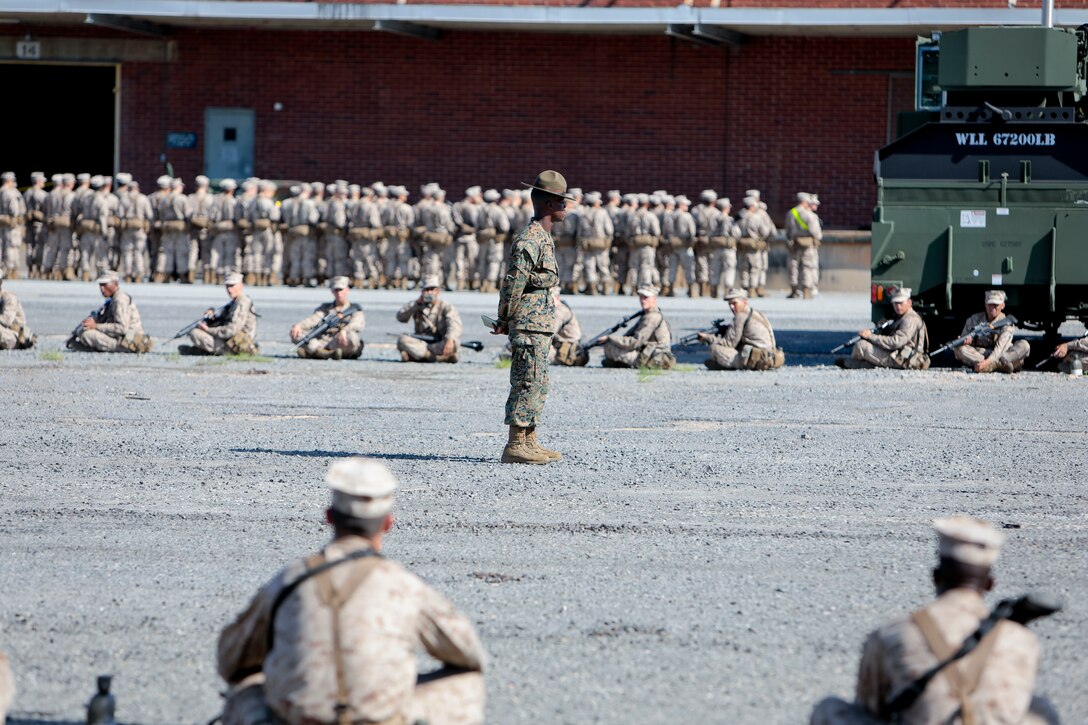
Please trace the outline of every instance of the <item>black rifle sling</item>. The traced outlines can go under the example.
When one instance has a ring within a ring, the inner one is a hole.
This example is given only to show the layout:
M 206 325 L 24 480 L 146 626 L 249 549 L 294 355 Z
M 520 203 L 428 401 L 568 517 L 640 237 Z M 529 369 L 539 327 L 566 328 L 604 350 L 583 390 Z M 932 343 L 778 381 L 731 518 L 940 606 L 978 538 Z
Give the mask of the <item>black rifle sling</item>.
M 372 549 L 368 548 L 353 552 L 337 560 L 324 562 L 308 569 L 279 592 L 272 606 L 269 620 L 269 624 L 266 639 L 267 644 L 266 652 L 270 652 L 273 648 L 274 642 L 274 631 L 276 618 L 278 611 L 286 599 L 305 581 L 332 568 L 341 564 L 371 556 L 381 556 Z

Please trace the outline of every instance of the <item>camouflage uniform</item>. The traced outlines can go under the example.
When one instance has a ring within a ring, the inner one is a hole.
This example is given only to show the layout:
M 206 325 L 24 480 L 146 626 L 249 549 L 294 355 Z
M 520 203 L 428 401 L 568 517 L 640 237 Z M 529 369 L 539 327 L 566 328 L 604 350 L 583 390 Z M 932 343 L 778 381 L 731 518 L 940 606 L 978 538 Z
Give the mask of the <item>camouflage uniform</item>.
M 758 200 L 746 197 L 746 208 L 740 212 L 738 224 L 739 278 L 739 287 L 747 290 L 749 297 L 758 295 L 766 273 L 764 257 L 769 247 L 768 240 L 774 236 L 776 229 L 769 216 L 759 206 Z
M 609 254 L 615 234 L 615 229 L 610 215 L 599 203 L 599 195 L 592 191 L 586 198 L 587 202 L 578 216 L 578 226 L 577 241 L 587 293 L 591 295 L 608 291 L 612 282 L 611 265 Z
M 702 195 L 702 203 L 693 209 L 692 214 L 696 226 L 694 250 L 694 283 L 689 285 L 689 296 L 694 297 L 702 292 L 705 296 L 711 293 L 709 288 L 710 274 L 710 234 L 720 226 L 721 213 L 714 203 L 717 197 L 712 190 L 705 190 Z
M 939 662 L 913 618 L 905 617 L 874 631 L 865 642 L 857 680 L 856 705 L 833 697 L 823 701 L 812 714 L 811 725 L 871 725 L 887 722 L 886 701 Z M 1015 723 L 1019 724 L 1058 722 L 1051 707 L 1043 698 L 1033 698 L 1033 689 L 1041 649 L 1036 636 L 1026 628 L 1010 621 L 1004 621 L 995 631 L 997 640 L 986 661 L 976 688 L 969 696 L 979 723 Z M 925 608 L 947 642 L 959 643 L 976 630 L 988 612 L 982 597 L 970 589 L 951 589 Z M 961 699 L 945 675 L 931 681 L 920 698 L 903 714 L 902 725 L 927 725 L 931 723 L 960 723 Z
M 62 178 L 61 182 L 56 184 L 54 188 L 48 195 L 44 205 L 47 234 L 47 238 L 41 261 L 43 276 L 49 275 L 53 279 L 61 279 L 64 270 L 73 267 L 73 233 L 72 228 L 73 214 L 72 205 L 74 196 L 66 178 Z
M 787 215 L 785 228 L 789 242 L 788 247 L 790 256 L 789 265 L 789 279 L 792 290 L 791 297 L 803 293 L 807 298 L 815 291 L 818 279 L 818 250 L 822 237 L 822 230 L 818 216 L 803 202 L 792 208 Z
M 555 328 L 555 306 L 550 289 L 560 283 L 553 236 L 535 219 L 517 234 L 512 244 L 508 268 L 501 287 L 497 319 L 507 327 L 512 348 L 512 361 L 510 375 L 510 391 L 505 409 L 505 425 L 532 429 L 538 424 L 548 392 L 548 364 L 551 338 Z
M 848 367 L 882 367 L 899 369 L 914 368 L 928 369 L 928 359 L 922 364 L 921 360 L 912 363 L 919 353 L 924 353 L 928 346 L 928 337 L 925 323 L 915 310 L 909 309 L 903 316 L 897 319 L 885 334 L 873 334 L 867 339 L 859 340 L 854 346 Z
M 150 230 L 154 215 L 149 199 L 136 187 L 126 192 L 120 199 L 118 215 L 121 221 L 120 230 L 120 274 L 128 281 L 143 281 L 147 274 L 146 264 L 148 231 Z
M 379 242 L 383 239 L 385 232 L 380 209 L 370 198 L 363 198 L 352 209 L 351 228 L 348 233 L 351 244 L 351 257 L 353 268 L 354 286 L 359 289 L 369 282 L 371 289 L 377 288 L 382 274 L 381 259 L 378 249 Z
M 188 230 L 188 221 L 190 210 L 188 197 L 181 193 L 181 189 L 177 188 L 162 196 L 158 205 L 157 214 L 161 227 L 161 236 L 155 275 L 155 281 L 169 281 L 170 275 L 175 274 L 182 280 L 187 280 L 189 273 L 189 250 L 190 238 Z
M 1067 355 L 1059 362 L 1058 366 L 1061 371 L 1068 374 L 1072 372 L 1073 364 L 1074 360 L 1079 360 L 1083 369 L 1088 366 L 1088 338 L 1081 338 L 1069 342 Z
M 190 340 L 195 347 L 211 355 L 234 354 L 256 354 L 258 350 L 255 340 L 257 317 L 251 300 L 243 293 L 238 298 L 231 301 L 217 324 L 208 326 L 209 330 L 194 329 L 190 334 Z
M 570 307 L 564 302 L 557 299 L 555 306 L 555 331 L 552 338 L 548 356 L 549 364 L 561 364 L 571 366 L 584 366 L 588 360 L 588 355 L 580 354 L 581 338 L 581 330 L 579 322 Z
M 776 342 L 770 323 L 762 313 L 749 307 L 735 316 L 725 336 L 711 336 L 709 351 L 710 357 L 706 364 L 708 368 L 726 370 L 755 369 L 761 370 L 779 368 L 784 362 L 784 357 L 776 348 Z
M 996 331 L 991 331 L 974 336 L 970 345 L 962 345 L 954 349 L 955 357 L 963 364 L 971 367 L 984 360 L 992 360 L 996 362 L 995 371 L 1012 372 L 1020 370 L 1030 351 L 1029 343 L 1025 340 L 1014 341 L 1015 325 L 1007 325 Z M 967 319 L 961 334 L 966 335 L 979 325 L 988 321 L 986 312 L 979 312 Z M 1005 318 L 1005 314 L 1001 312 L 995 317 L 995 323 Z
M 579 222 L 582 212 L 581 208 L 572 206 L 567 212 L 563 220 L 553 226 L 552 233 L 554 241 L 557 266 L 560 276 L 561 287 L 565 292 L 577 293 L 581 282 L 581 264 L 579 258 L 580 254 L 576 244 Z
M 26 210 L 26 237 L 24 246 L 26 250 L 28 269 L 33 277 L 40 277 L 41 260 L 46 239 L 44 206 L 48 195 L 44 188 L 45 176 L 40 172 L 34 172 L 31 177 L 33 183 L 24 193 L 24 206 Z
M 440 298 L 432 304 L 424 306 L 416 299 L 403 306 L 396 314 L 397 321 L 403 323 L 413 320 L 414 334 L 434 338 L 436 342 L 430 343 L 408 335 L 401 335 L 397 341 L 397 349 L 412 362 L 445 362 L 456 363 L 459 358 L 459 344 L 463 328 L 460 316 L 456 308 L 446 300 Z M 449 356 L 442 355 L 447 340 L 453 340 L 453 350 Z
M 445 278 L 443 271 L 443 257 L 452 244 L 455 227 L 450 206 L 444 202 L 444 196 L 439 194 L 428 205 L 422 206 L 418 218 L 420 222 L 425 228 L 423 235 L 423 245 L 421 257 L 421 276 L 436 275 Z
M 708 288 L 705 292 L 718 296 L 734 286 L 736 278 L 737 262 L 737 240 L 740 235 L 740 230 L 730 213 L 729 199 L 725 198 L 718 201 L 720 213 L 715 219 L 715 226 L 710 229 L 708 263 Z
M 695 283 L 693 246 L 696 236 L 696 223 L 691 213 L 685 208 L 677 208 L 666 218 L 667 222 L 663 231 L 668 250 L 665 267 L 668 296 L 674 296 L 679 271 L 683 269 L 685 282 L 689 288 Z M 687 200 L 684 199 L 681 207 L 687 207 Z
M 231 179 L 224 191 L 216 196 L 212 209 L 213 236 L 209 254 L 209 263 L 219 278 L 223 278 L 228 274 L 239 271 L 238 259 L 240 242 L 239 233 L 236 227 L 238 211 L 240 204 L 234 193 L 237 184 Z
M 281 271 L 275 266 L 278 246 L 281 250 L 278 254 L 282 257 L 282 249 L 277 242 L 277 226 L 280 219 L 280 211 L 272 197 L 275 187 L 261 182 L 260 193 L 253 201 L 248 211 L 248 219 L 252 229 L 252 237 L 245 250 L 243 264 L 248 279 L 248 275 L 254 275 L 256 282 L 262 285 L 271 284 Z
M 128 294 L 118 289 L 111 298 L 107 298 L 101 307 L 92 316 L 96 324 L 95 329 L 86 329 L 68 341 L 68 347 L 76 351 L 93 352 L 146 352 L 150 350 L 150 338 L 144 335 L 140 316 L 138 310 Z
M 0 289 L 0 350 L 8 350 L 23 346 L 33 337 L 26 325 L 25 313 L 17 297 L 9 291 Z
M 446 262 L 447 270 L 446 284 L 448 289 L 468 289 L 475 271 L 479 248 L 476 232 L 479 225 L 482 207 L 475 201 L 480 189 L 474 187 L 467 190 L 465 199 L 453 204 L 451 210 L 452 219 L 456 232 L 455 243 L 448 249 Z
M 10 278 L 16 278 L 20 260 L 26 215 L 26 207 L 24 199 L 16 187 L 14 175 L 5 172 L 5 180 L 0 190 L 0 258 L 0 266 L 9 273 Z
M 221 632 L 218 647 L 218 672 L 232 687 L 225 706 L 224 725 L 263 722 L 315 725 L 350 723 L 412 723 L 423 719 L 431 725 L 472 725 L 483 722 L 484 697 L 483 670 L 487 656 L 472 625 L 447 599 L 395 562 L 374 555 L 336 567 L 308 579 L 283 601 L 273 620 L 272 606 L 285 587 L 321 561 L 333 561 L 371 546 L 365 538 L 343 535 L 326 546 L 319 557 L 295 560 L 264 585 L 237 619 Z M 442 663 L 468 671 L 417 685 L 417 646 Z M 343 670 L 351 674 L 338 686 L 338 670 L 332 652 L 342 652 Z M 335 609 L 326 602 L 341 592 L 347 596 L 341 608 Z M 338 701 L 347 709 L 340 719 L 337 714 Z
M 403 191 L 402 195 L 389 201 L 389 223 L 385 228 L 388 245 L 386 252 L 384 273 L 387 284 L 401 288 L 411 275 L 413 255 L 410 238 L 412 231 L 416 224 L 416 213 L 414 208 L 406 203 L 407 191 L 398 187 L 397 192 Z
M 361 355 L 364 345 L 361 339 L 361 334 L 365 326 L 365 316 L 362 310 L 358 309 L 352 315 L 349 321 L 342 327 L 328 330 L 298 350 L 299 357 L 327 358 L 329 357 L 355 359 Z M 326 316 L 335 309 L 347 310 L 351 303 L 342 308 L 336 308 L 336 302 L 332 301 L 321 305 L 315 309 L 313 313 L 298 323 L 304 334 L 317 327 Z M 340 332 L 346 332 L 347 344 L 342 346 L 337 339 Z
M 659 367 L 670 368 L 676 363 L 671 354 L 671 334 L 669 326 L 659 308 L 655 307 L 642 315 L 634 326 L 623 334 L 617 332 L 609 336 L 604 346 L 605 359 L 603 364 L 607 367 Z
M 661 228 L 659 220 L 648 208 L 648 197 L 639 196 L 640 207 L 629 216 L 626 231 L 627 237 L 632 249 L 630 262 L 631 266 L 637 268 L 637 284 L 641 286 L 651 284 L 657 286 L 661 280 L 656 265 L 656 249 L 661 239 Z
M 190 241 L 188 267 L 194 274 L 199 270 L 205 283 L 214 283 L 214 270 L 210 262 L 211 223 L 212 207 L 216 198 L 208 191 L 208 177 L 198 176 L 196 180 L 197 188 L 188 198 L 190 209 Z
M 480 210 L 477 237 L 481 247 L 478 259 L 477 278 L 480 290 L 486 292 L 494 292 L 498 289 L 504 245 L 510 234 L 510 219 L 498 202 L 499 194 L 493 190 L 488 190 L 485 195 L 486 205 Z

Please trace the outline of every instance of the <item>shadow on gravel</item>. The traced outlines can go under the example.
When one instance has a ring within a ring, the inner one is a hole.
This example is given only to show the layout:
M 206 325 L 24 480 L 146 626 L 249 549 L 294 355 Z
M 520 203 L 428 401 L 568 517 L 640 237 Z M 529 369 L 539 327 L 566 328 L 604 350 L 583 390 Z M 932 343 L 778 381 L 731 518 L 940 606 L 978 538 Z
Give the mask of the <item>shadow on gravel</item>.
M 492 463 L 495 459 L 478 457 L 451 455 L 432 455 L 405 453 L 377 453 L 311 450 L 280 450 L 261 448 L 233 448 L 230 452 L 239 453 L 267 454 L 296 457 L 341 458 L 359 456 L 378 459 L 389 460 L 418 461 L 445 461 L 473 463 Z
M 830 354 L 830 350 L 844 342 L 854 335 L 857 331 L 789 330 L 775 331 L 776 342 L 784 350 L 786 357 L 786 366 L 798 366 L 805 367 L 834 364 L 834 356 Z M 702 364 L 708 357 L 706 345 L 695 344 L 683 347 L 677 347 L 672 349 L 679 363 Z M 849 354 L 847 350 L 841 354 Z

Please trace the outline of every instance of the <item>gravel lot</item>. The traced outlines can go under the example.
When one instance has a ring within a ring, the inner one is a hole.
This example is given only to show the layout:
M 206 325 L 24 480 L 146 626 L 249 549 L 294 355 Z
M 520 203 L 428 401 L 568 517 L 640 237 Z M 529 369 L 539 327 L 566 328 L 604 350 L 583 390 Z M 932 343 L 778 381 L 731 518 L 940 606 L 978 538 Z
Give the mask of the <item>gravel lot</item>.
M 393 313 L 413 292 L 355 294 L 368 313 L 363 361 L 292 360 L 285 330 L 330 295 L 327 290 L 254 289 L 264 357 L 249 361 L 177 357 L 164 338 L 225 297 L 220 288 L 129 285 L 157 349 L 147 356 L 58 353 L 71 327 L 101 300 L 94 284 L 5 282 L 22 298 L 40 349 L 0 354 L 6 400 L 0 459 L 7 462 L 0 505 L 0 575 L 7 584 L 0 605 L 0 644 L 12 658 L 19 686 L 14 722 L 80 722 L 97 674 L 114 673 L 119 716 L 125 723 L 206 723 L 221 707 L 213 653 L 218 632 L 286 559 L 311 552 L 325 541 L 323 470 L 339 456 L 366 455 L 384 459 L 400 477 L 399 520 L 385 551 L 441 589 L 476 622 L 490 653 L 488 720 L 495 723 L 796 723 L 825 694 L 849 695 L 864 632 L 928 600 L 934 549 L 931 519 L 959 511 L 1010 525 L 992 602 L 1036 588 L 1057 592 L 1067 610 L 1033 626 L 1045 648 L 1038 690 L 1053 698 L 1067 722 L 1083 722 L 1088 708 L 1088 577 L 1084 576 L 1088 534 L 1088 381 L 1038 372 L 1000 378 L 939 369 L 925 373 L 838 370 L 826 353 L 869 319 L 864 296 L 827 294 L 810 302 L 773 298 L 756 302 L 778 329 L 789 367 L 769 373 L 712 373 L 692 364 L 658 375 L 600 368 L 555 370 L 541 440 L 565 452 L 565 461 L 545 467 L 500 466 L 507 373 L 494 364 L 502 340 L 487 337 L 478 316 L 494 312 L 495 295 L 453 294 L 471 338 L 490 346 L 453 367 L 395 363 Z M 678 335 L 729 314 L 724 302 L 677 298 L 661 304 Z M 633 298 L 572 299 L 587 337 L 638 307 Z

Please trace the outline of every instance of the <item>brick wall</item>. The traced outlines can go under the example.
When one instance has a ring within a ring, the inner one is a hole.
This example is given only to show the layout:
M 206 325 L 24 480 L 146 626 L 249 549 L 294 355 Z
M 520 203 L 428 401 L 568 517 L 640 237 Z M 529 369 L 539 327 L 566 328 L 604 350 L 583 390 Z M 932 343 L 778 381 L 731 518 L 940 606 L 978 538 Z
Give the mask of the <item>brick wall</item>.
M 777 216 L 782 217 L 797 190 L 816 191 L 823 201 L 821 214 L 832 227 L 867 227 L 874 201 L 872 152 L 885 143 L 891 111 L 911 104 L 912 39 L 754 38 L 736 50 L 707 49 L 657 35 L 635 37 L 451 32 L 435 43 L 370 32 L 177 31 L 178 63 L 127 63 L 122 66 L 120 160 L 149 189 L 162 170 L 161 153 L 186 180 L 203 171 L 204 110 L 208 107 L 242 107 L 256 110 L 255 174 L 270 178 L 402 182 L 414 193 L 425 181 L 439 181 L 455 199 L 468 185 L 515 186 L 542 168 L 555 167 L 582 189 L 667 190 L 693 195 L 710 186 L 738 201 L 745 188 L 758 187 Z M 196 149 L 164 149 L 166 131 L 196 131 L 200 137 Z M 124 36 L 83 26 L 34 28 L 36 35 Z
M 913 69 L 913 46 L 910 40 L 758 38 L 734 51 L 702 48 L 660 37 L 607 37 L 453 33 L 436 44 L 376 33 L 178 32 L 180 62 L 173 64 L 128 64 L 123 67 L 121 164 L 148 181 L 158 174 L 166 131 L 198 131 L 202 143 L 204 108 L 234 106 L 256 109 L 255 174 L 271 178 L 375 180 L 407 184 L 413 192 L 424 182 L 438 180 L 455 198 L 468 185 L 513 186 L 542 168 L 555 167 L 582 189 L 667 190 L 692 194 L 712 186 L 737 200 L 749 186 L 758 186 L 777 213 L 784 212 L 797 189 L 816 191 L 824 202 L 821 212 L 830 225 L 856 227 L 867 225 L 875 198 L 871 175 L 873 151 L 886 141 L 889 77 L 879 71 Z M 175 172 L 189 180 L 203 169 L 203 144 L 194 149 L 168 151 Z

